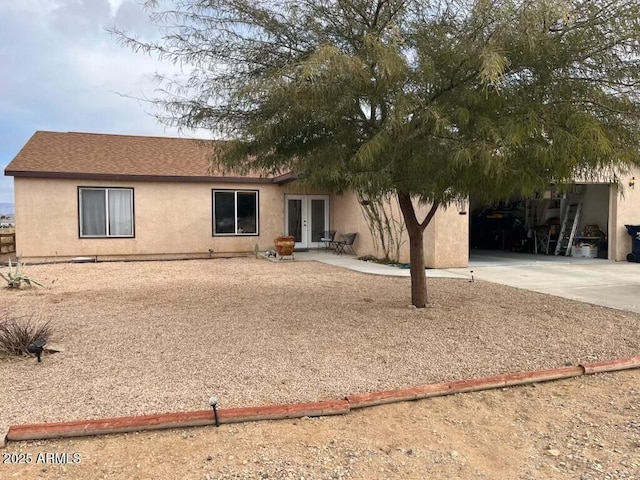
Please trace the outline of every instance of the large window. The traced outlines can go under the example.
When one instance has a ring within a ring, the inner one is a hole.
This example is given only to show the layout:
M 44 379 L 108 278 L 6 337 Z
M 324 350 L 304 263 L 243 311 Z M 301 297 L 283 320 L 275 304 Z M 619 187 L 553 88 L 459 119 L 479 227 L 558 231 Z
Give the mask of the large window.
M 80 187 L 79 192 L 79 213 L 80 237 L 134 237 L 133 216 L 133 188 L 106 188 Z
M 258 191 L 213 190 L 213 235 L 258 235 Z

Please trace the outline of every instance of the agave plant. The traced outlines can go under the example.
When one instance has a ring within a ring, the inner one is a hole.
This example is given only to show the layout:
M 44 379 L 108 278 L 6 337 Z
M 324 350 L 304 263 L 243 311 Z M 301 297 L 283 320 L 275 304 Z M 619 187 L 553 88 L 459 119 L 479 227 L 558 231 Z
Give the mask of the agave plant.
M 21 287 L 23 283 L 29 286 L 36 285 L 43 287 L 45 286 L 27 276 L 24 272 L 24 262 L 17 261 L 13 266 L 11 260 L 9 260 L 9 269 L 6 275 L 0 272 L 0 276 L 8 283 L 7 288 L 15 288 L 17 289 Z

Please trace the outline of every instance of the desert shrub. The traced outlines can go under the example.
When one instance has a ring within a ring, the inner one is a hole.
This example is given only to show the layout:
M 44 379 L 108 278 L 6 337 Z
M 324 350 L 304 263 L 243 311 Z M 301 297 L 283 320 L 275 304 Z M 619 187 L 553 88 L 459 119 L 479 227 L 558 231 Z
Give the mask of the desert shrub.
M 23 283 L 29 286 L 35 285 L 44 286 L 31 278 L 24 273 L 24 262 L 17 261 L 13 266 L 11 260 L 9 260 L 8 270 L 6 274 L 0 273 L 0 277 L 7 282 L 7 288 L 12 288 L 19 289 Z
M 44 321 L 37 319 L 32 316 L 18 317 L 12 316 L 7 313 L 0 320 L 0 355 L 11 356 L 22 355 L 27 353 L 27 346 L 34 341 L 39 340 L 45 344 L 51 339 L 53 332 L 53 326 L 50 320 Z

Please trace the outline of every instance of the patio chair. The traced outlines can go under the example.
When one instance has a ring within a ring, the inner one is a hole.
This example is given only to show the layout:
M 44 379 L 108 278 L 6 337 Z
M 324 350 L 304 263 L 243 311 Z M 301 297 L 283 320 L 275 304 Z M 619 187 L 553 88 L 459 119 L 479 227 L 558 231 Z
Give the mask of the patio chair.
M 555 244 L 557 243 L 557 236 L 554 236 L 549 225 L 542 225 L 534 227 L 534 253 L 538 253 L 542 252 L 548 255 L 552 253 L 551 251 L 555 248 Z
M 325 249 L 330 249 L 334 247 L 334 241 L 336 233 L 335 229 L 329 231 L 324 231 L 321 238 L 319 240 L 317 250 L 319 251 L 321 244 L 323 244 Z
M 340 255 L 345 252 L 350 254 L 355 255 L 355 252 L 353 248 L 353 244 L 358 233 L 349 233 L 343 235 L 343 240 L 339 241 L 334 241 L 335 249 L 336 249 L 336 253 Z

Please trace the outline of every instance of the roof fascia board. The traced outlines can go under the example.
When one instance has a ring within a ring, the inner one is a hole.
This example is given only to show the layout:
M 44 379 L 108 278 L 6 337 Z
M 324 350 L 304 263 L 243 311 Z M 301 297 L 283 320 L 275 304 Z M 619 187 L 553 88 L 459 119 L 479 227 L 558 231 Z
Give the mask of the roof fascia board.
M 246 177 L 208 176 L 171 176 L 149 175 L 103 174 L 76 173 L 64 172 L 17 171 L 13 170 L 5 170 L 5 176 L 37 178 L 81 179 L 84 180 L 104 180 L 127 181 L 147 181 L 170 182 L 214 183 L 256 183 L 260 184 L 273 183 L 277 183 L 274 178 Z

